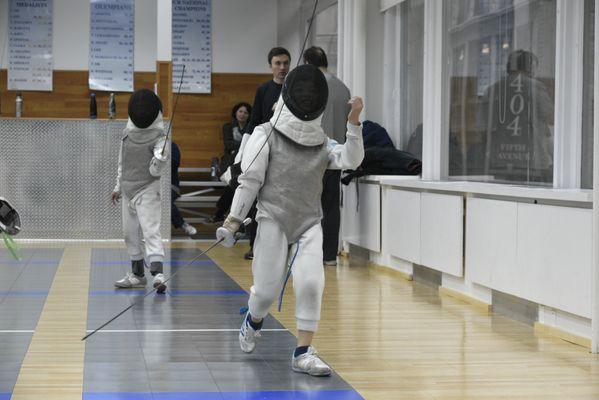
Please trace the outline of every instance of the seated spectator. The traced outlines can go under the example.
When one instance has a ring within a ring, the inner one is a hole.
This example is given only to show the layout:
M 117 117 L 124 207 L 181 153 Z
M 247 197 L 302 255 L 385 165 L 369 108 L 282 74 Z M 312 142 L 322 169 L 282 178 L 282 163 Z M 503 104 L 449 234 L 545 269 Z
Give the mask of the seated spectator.
M 224 148 L 224 154 L 221 159 L 220 166 L 220 171 L 223 172 L 232 164 L 239 149 L 242 139 L 244 133 L 249 133 L 250 125 L 249 123 L 252 107 L 247 103 L 242 102 L 235 105 L 231 111 L 232 121 L 223 125 L 222 131 Z
M 250 125 L 249 123 L 252 107 L 247 103 L 242 102 L 235 105 L 232 110 L 232 122 L 224 124 L 223 129 L 224 154 L 220 163 L 220 172 L 226 171 L 228 167 L 232 165 L 239 149 L 244 134 L 249 133 Z M 226 215 L 229 210 L 233 199 L 234 191 L 231 187 L 227 186 L 216 204 L 217 210 L 213 217 L 209 218 L 206 222 L 213 223 L 224 221 Z

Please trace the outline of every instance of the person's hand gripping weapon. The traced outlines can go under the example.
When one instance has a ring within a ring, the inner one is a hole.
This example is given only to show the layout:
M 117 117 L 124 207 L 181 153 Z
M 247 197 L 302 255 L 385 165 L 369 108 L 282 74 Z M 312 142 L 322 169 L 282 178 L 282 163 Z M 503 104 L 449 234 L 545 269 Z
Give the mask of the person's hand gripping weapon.
M 19 214 L 13 206 L 4 198 L 0 196 L 0 234 L 11 256 L 17 260 L 21 260 L 18 254 L 18 249 L 12 238 L 20 232 L 21 228 L 21 222 Z
M 241 221 L 230 216 L 228 216 L 221 227 L 218 228 L 216 232 L 216 238 L 219 244 L 220 243 L 225 247 L 232 247 L 236 243 L 239 238 L 239 234 L 238 231 L 241 226 L 242 222 Z M 243 221 L 243 225 L 246 226 L 251 222 L 251 218 L 247 218 Z

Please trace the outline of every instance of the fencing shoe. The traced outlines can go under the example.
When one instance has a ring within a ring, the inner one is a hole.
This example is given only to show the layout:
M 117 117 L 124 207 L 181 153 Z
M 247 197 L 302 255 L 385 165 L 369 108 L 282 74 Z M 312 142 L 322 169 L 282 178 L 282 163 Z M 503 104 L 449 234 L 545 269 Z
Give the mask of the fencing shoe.
M 239 334 L 239 342 L 241 350 L 246 353 L 251 353 L 254 349 L 256 345 L 256 338 L 261 337 L 260 330 L 256 330 L 250 325 L 249 320 L 251 318 L 248 311 L 245 317 L 241 326 Z
M 156 288 L 157 293 L 162 294 L 165 292 L 167 287 L 165 283 L 164 283 L 166 279 L 162 273 L 157 273 L 153 278 L 153 287 Z
M 138 276 L 130 272 L 123 278 L 115 282 L 115 286 L 119 288 L 145 288 L 147 281 L 145 276 Z
M 181 229 L 182 228 L 186 235 L 191 236 L 193 236 L 197 234 L 197 232 L 196 228 L 186 222 L 182 225 Z
M 331 369 L 317 354 L 314 348 L 310 346 L 307 352 L 296 357 L 292 355 L 292 370 L 296 372 L 308 374 L 312 376 L 327 376 L 331 375 Z

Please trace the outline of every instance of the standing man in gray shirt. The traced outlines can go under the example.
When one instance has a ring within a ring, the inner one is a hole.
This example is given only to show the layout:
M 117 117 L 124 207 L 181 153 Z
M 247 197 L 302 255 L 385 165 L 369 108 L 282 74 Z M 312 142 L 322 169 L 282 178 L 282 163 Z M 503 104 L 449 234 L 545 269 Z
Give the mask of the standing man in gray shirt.
M 345 143 L 347 126 L 347 117 L 351 108 L 349 101 L 351 97 L 349 90 L 342 81 L 328 71 L 328 62 L 326 54 L 322 48 L 313 46 L 305 50 L 303 54 L 304 63 L 313 65 L 319 68 L 324 74 L 328 85 L 329 95 L 325 110 L 323 114 L 321 126 L 328 137 L 341 144 Z M 321 200 L 323 212 L 322 226 L 323 230 L 323 265 L 334 266 L 338 265 L 336 260 L 338 250 L 340 223 L 340 170 L 326 170 L 323 180 L 323 190 Z

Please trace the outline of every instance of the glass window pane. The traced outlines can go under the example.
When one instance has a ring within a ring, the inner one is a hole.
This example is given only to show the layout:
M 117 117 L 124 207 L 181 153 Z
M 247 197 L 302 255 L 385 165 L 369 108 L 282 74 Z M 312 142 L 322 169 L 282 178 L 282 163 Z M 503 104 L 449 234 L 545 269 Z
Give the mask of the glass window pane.
M 458 179 L 539 185 L 551 185 L 553 178 L 553 146 L 556 22 L 556 0 L 464 0 L 444 2 L 444 18 L 447 29 L 445 48 L 448 59 L 449 85 L 449 179 Z
M 400 59 L 402 63 L 401 70 L 401 81 L 400 85 L 402 89 L 400 105 L 400 124 L 403 148 L 402 149 L 414 154 L 417 158 L 422 159 L 422 126 L 423 118 L 422 114 L 423 104 L 423 60 L 424 38 L 424 0 L 407 0 L 400 4 L 402 21 L 401 26 L 401 33 L 402 41 L 401 46 L 402 52 Z
M 328 71 L 335 75 L 337 71 L 337 62 L 338 18 L 338 6 L 336 2 L 335 4 L 327 8 L 316 14 L 313 28 L 312 41 L 313 45 L 320 47 L 324 50 L 327 56 L 328 66 Z
M 584 42 L 583 81 L 583 109 L 582 132 L 582 170 L 581 183 L 583 188 L 591 189 L 593 185 L 593 129 L 594 125 L 593 121 L 594 99 L 594 55 L 595 5 L 595 0 L 585 0 Z

